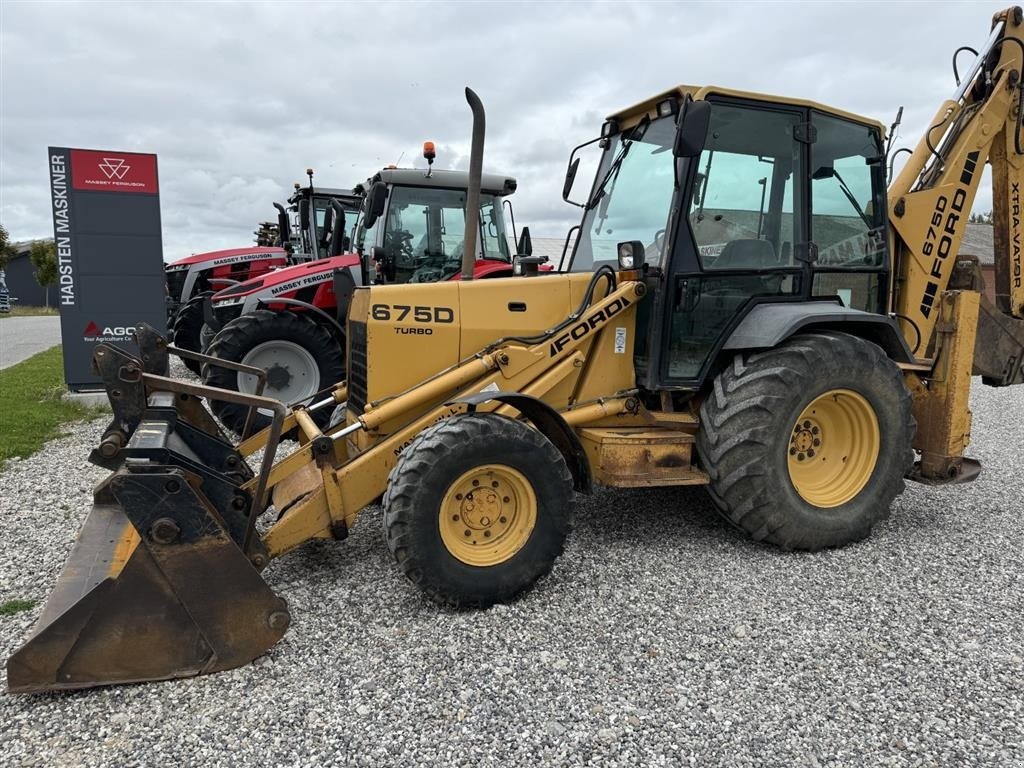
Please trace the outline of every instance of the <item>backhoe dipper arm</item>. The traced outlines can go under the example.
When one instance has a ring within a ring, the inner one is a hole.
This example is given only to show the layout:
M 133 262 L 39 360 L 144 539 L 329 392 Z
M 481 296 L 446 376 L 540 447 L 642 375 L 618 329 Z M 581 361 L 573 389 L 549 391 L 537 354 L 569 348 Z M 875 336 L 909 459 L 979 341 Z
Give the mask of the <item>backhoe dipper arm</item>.
M 1024 290 L 1021 286 L 1020 192 L 1024 171 L 1019 107 L 1021 99 L 1021 73 L 1024 68 L 1024 13 L 1017 6 L 995 14 L 991 35 L 953 98 L 944 102 L 888 192 L 894 268 L 893 312 L 898 316 L 909 344 L 917 344 L 917 357 L 927 356 L 939 316 L 940 297 L 947 290 L 986 161 L 992 164 L 996 274 L 996 290 L 1001 310 L 1016 317 L 1024 317 Z

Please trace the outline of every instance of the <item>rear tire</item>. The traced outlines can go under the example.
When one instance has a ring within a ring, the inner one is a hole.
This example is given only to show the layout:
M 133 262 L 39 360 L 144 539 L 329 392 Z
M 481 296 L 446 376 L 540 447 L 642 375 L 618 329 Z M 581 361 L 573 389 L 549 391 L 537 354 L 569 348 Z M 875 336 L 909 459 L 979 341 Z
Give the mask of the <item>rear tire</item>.
M 521 422 L 491 414 L 470 414 L 452 417 L 426 429 L 403 451 L 390 475 L 383 502 L 388 546 L 403 573 L 437 602 L 456 607 L 485 607 L 517 596 L 550 571 L 572 527 L 573 480 L 562 455 L 543 434 Z
M 204 303 L 207 297 L 211 296 L 213 292 L 205 292 L 193 296 L 179 311 L 174 321 L 172 331 L 172 343 L 179 348 L 195 352 L 202 352 L 201 334 L 204 323 Z M 197 375 L 201 373 L 201 363 L 193 360 L 181 358 L 188 369 Z
M 343 380 L 345 376 L 344 348 L 338 339 L 322 327 L 294 312 L 257 310 L 228 322 L 215 336 L 208 349 L 208 354 L 230 361 L 242 363 L 257 346 L 265 350 L 277 341 L 282 348 L 301 349 L 312 359 L 315 370 L 294 370 L 282 366 L 269 370 L 264 396 L 281 399 L 280 394 L 296 386 L 295 377 L 301 376 L 306 383 L 300 389 L 310 392 L 308 397 Z M 229 429 L 239 432 L 243 430 L 248 411 L 246 406 L 213 400 L 210 405 L 213 411 Z M 204 382 L 210 386 L 239 391 L 239 372 L 210 363 L 203 365 Z M 332 412 L 326 408 L 322 408 L 312 414 L 315 421 L 322 428 L 328 424 Z M 270 416 L 258 412 L 255 423 L 256 430 L 270 425 Z
M 916 427 L 911 410 L 911 398 L 898 367 L 875 345 L 844 333 L 821 332 L 793 337 L 772 350 L 737 355 L 730 366 L 715 379 L 713 389 L 703 404 L 697 445 L 700 458 L 711 479 L 710 493 L 724 516 L 753 537 L 785 548 L 813 551 L 846 544 L 867 537 L 875 523 L 889 516 L 892 501 L 905 488 L 904 477 L 913 464 L 912 440 Z

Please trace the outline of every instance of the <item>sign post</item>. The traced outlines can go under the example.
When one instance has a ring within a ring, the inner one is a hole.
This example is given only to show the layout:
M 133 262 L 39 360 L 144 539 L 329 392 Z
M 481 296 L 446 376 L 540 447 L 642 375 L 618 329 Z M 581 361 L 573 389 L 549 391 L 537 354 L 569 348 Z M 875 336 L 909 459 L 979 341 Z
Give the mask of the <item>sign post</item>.
M 166 304 L 156 155 L 111 151 L 100 151 L 50 147 L 48 155 L 55 243 L 58 266 L 58 294 L 66 385 L 71 391 L 99 388 L 100 380 L 91 370 L 92 351 L 99 342 L 111 342 L 132 348 L 132 334 L 138 322 L 146 322 L 161 332 L 166 332 Z

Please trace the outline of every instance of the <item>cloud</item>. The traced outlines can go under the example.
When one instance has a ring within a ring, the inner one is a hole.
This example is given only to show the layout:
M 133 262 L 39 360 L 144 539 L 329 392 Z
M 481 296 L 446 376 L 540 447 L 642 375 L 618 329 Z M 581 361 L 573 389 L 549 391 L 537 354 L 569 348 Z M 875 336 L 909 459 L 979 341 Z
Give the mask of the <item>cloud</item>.
M 258 221 L 274 218 L 272 201 L 282 201 L 310 165 L 323 186 L 350 187 L 390 161 L 421 164 L 420 145 L 425 138 L 438 142 L 438 167 L 466 167 L 470 118 L 461 90 L 468 83 L 482 96 L 489 114 L 485 168 L 515 175 L 520 183 L 514 199 L 518 224 L 529 223 L 534 234 L 559 237 L 578 220 L 578 211 L 561 201 L 562 179 L 570 149 L 596 134 L 605 115 L 680 82 L 711 83 L 814 99 L 889 121 L 904 104 L 903 144 L 911 145 L 953 86 L 948 57 L 958 45 L 982 43 L 991 11 L 969 3 L 944 3 L 929 14 L 913 3 L 664 4 L 660 3 L 423 4 L 5 3 L 0 28 L 0 217 L 16 240 L 49 235 L 46 145 L 150 151 L 159 155 L 166 258 L 248 242 Z M 975 208 L 991 208 L 991 194 L 983 188 Z

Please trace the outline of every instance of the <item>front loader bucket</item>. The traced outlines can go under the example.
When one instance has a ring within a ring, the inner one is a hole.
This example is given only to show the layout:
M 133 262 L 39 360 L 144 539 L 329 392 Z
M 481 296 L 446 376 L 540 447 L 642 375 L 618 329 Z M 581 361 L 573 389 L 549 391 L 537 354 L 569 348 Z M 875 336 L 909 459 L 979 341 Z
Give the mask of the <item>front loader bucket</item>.
M 143 375 L 143 361 L 101 344 L 100 367 L 108 366 L 119 381 L 107 387 L 116 418 L 90 460 L 114 471 L 95 490 L 94 502 L 65 566 L 28 640 L 6 661 L 9 692 L 33 692 L 186 677 L 237 667 L 258 657 L 281 638 L 290 623 L 286 603 L 272 592 L 257 570 L 268 562 L 264 545 L 253 533 L 254 516 L 261 510 L 262 481 L 253 493 L 254 475 L 233 445 L 204 428 L 208 421 L 193 408 L 199 402 L 169 391 L 146 391 L 145 382 L 168 382 L 154 374 Z
M 97 492 L 109 491 L 113 498 L 97 499 L 30 639 L 7 662 L 7 679 L 10 692 L 42 691 L 193 676 L 235 667 L 253 660 L 281 638 L 290 621 L 285 602 L 275 596 L 185 476 L 175 468 L 163 467 L 142 473 L 119 471 Z

